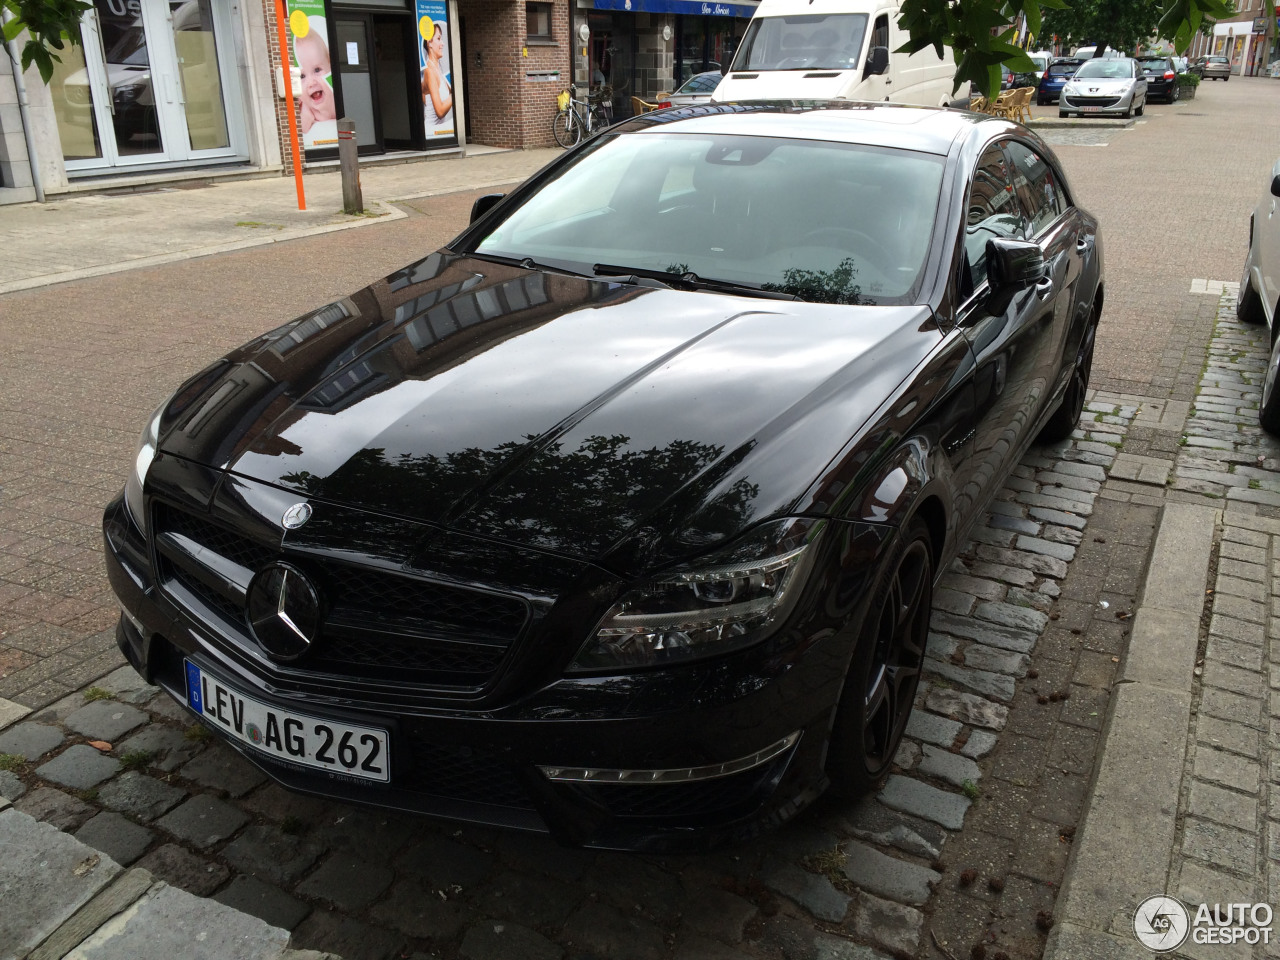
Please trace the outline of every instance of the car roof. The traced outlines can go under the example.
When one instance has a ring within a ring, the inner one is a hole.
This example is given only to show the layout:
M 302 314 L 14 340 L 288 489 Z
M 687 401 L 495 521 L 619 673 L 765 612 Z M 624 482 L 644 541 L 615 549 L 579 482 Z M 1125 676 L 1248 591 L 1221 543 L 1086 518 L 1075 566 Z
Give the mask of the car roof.
M 639 116 L 611 129 L 626 133 L 671 132 L 698 134 L 732 134 L 829 141 L 880 146 L 946 155 L 957 137 L 983 122 L 1004 122 L 992 117 L 946 108 L 840 100 L 830 101 L 791 101 L 772 100 L 688 105 Z

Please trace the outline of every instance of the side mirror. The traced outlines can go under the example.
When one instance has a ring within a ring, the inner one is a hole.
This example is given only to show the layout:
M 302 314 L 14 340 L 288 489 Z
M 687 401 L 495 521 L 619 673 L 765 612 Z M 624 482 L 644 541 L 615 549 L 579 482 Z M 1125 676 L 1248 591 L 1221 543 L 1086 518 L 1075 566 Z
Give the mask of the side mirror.
M 1030 241 L 999 238 L 987 240 L 986 248 L 988 282 L 993 295 L 1011 294 L 1031 286 L 1040 281 L 1045 273 L 1045 262 L 1043 253 L 1038 245 Z
M 864 72 L 864 77 L 881 75 L 887 72 L 889 63 L 889 52 L 887 46 L 877 46 L 870 49 Z
M 1271 194 L 1276 197 L 1280 197 L 1280 174 L 1275 174 L 1272 179 L 1270 189 Z
M 480 197 L 474 201 L 470 216 L 469 222 L 473 224 L 483 217 L 490 210 L 505 197 L 505 194 L 488 194 Z

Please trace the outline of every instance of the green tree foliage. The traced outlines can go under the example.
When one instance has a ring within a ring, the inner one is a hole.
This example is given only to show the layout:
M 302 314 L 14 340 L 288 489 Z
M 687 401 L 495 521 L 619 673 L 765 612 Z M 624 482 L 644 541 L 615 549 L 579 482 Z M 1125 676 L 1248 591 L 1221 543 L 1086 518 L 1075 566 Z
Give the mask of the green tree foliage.
M 1014 42 L 1016 34 L 1013 24 L 1024 14 L 1029 33 L 1037 38 L 1053 34 L 1091 40 L 1125 50 L 1154 35 L 1173 39 L 1177 51 L 1184 52 L 1206 17 L 1222 19 L 1233 14 L 1232 0 L 1069 0 L 920 0 L 903 0 L 899 24 L 911 38 L 898 52 L 913 53 L 932 45 L 941 57 L 944 45 L 951 47 L 957 68 L 953 91 L 968 81 L 976 91 L 992 97 L 999 91 L 1001 62 L 1017 73 L 1034 71 L 1034 64 Z
M 92 8 L 92 3 L 85 0 L 0 0 L 0 19 L 4 20 L 2 32 L 5 43 L 15 40 L 24 29 L 28 32 L 28 39 L 21 51 L 21 66 L 24 70 L 35 63 L 45 84 L 51 80 L 55 61 L 61 59 L 55 52 L 80 42 L 79 22 L 84 12 Z

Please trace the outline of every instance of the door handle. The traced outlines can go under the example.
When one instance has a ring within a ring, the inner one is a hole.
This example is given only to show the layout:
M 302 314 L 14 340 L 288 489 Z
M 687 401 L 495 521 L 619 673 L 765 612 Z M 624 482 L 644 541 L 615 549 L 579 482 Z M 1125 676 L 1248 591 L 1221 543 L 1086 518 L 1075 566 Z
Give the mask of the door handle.
M 1045 275 L 1036 285 L 1036 294 L 1037 298 L 1042 300 L 1051 296 L 1054 290 L 1054 283 L 1051 277 Z
M 1078 252 L 1085 252 L 1092 248 L 1092 240 L 1088 238 L 1082 238 L 1077 241 L 1076 247 Z

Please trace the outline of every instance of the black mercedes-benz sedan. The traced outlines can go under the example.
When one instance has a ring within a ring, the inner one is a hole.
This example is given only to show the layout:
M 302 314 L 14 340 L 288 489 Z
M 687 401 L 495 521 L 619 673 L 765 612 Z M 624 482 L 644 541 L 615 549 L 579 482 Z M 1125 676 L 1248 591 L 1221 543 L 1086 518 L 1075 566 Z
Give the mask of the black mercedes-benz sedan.
M 934 582 L 965 541 L 966 531 L 1034 438 L 1068 436 L 1084 404 L 1104 288 L 1098 222 L 1076 205 L 1054 154 L 1024 126 L 969 112 L 875 104 L 774 102 L 689 106 L 633 118 L 567 152 L 509 195 L 478 200 L 470 227 L 450 244 L 376 283 L 251 341 L 187 380 L 144 427 L 132 474 L 103 519 L 110 580 L 124 610 L 117 638 L 130 662 L 284 786 L 328 797 L 548 833 L 565 843 L 661 851 L 734 841 L 789 818 L 829 788 L 852 795 L 876 786 L 890 768 L 918 689 Z

